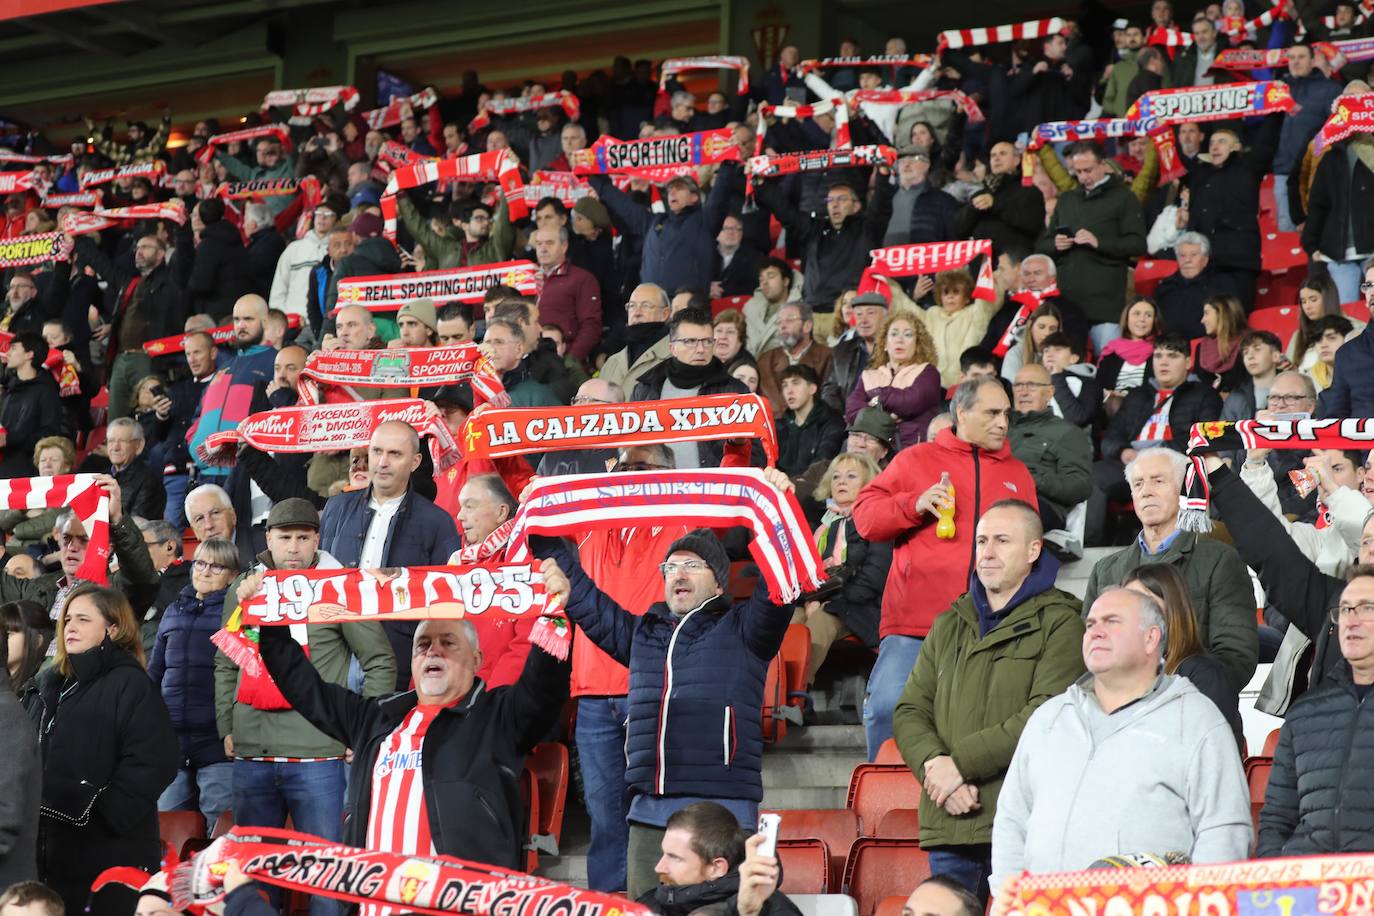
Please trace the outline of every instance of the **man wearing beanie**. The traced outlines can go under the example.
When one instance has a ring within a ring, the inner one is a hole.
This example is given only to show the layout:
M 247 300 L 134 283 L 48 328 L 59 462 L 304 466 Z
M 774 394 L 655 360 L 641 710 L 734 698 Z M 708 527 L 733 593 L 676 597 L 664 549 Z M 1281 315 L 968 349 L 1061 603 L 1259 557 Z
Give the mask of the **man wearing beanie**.
M 308 347 L 313 343 L 313 334 L 307 318 L 310 278 L 327 253 L 329 234 L 349 207 L 347 198 L 336 192 L 329 195 L 314 210 L 310 229 L 300 238 L 288 244 L 277 263 L 269 297 L 270 307 L 301 318 L 301 343 Z
M 779 650 L 793 611 L 791 605 L 774 606 L 762 581 L 748 600 L 735 603 L 726 592 L 731 564 L 719 540 L 711 531 L 697 528 L 671 544 L 661 566 L 665 598 L 637 617 L 619 605 L 592 582 L 565 541 L 535 536 L 529 540 L 542 561 L 541 571 L 547 591 L 562 598 L 569 617 L 592 642 L 629 669 L 629 683 L 625 781 L 629 794 L 628 895 L 636 899 L 657 884 L 655 872 L 666 823 L 676 811 L 694 802 L 715 801 L 729 810 L 744 828 L 753 830 L 763 794 L 761 776 L 762 733 L 760 712 L 767 667 Z M 767 469 L 764 476 L 779 490 L 792 490 L 792 485 L 778 469 Z
M 437 334 L 437 315 L 434 300 L 427 298 L 420 298 L 407 303 L 397 312 L 397 324 L 400 336 L 389 343 L 389 347 L 427 347 L 435 345 Z
M 626 322 L 626 313 L 619 300 L 616 278 L 616 259 L 609 213 L 600 201 L 590 197 L 584 197 L 576 202 L 572 210 L 569 225 L 571 234 L 567 259 L 574 265 L 591 273 L 596 280 L 601 293 L 603 323 L 614 328 L 623 328 Z

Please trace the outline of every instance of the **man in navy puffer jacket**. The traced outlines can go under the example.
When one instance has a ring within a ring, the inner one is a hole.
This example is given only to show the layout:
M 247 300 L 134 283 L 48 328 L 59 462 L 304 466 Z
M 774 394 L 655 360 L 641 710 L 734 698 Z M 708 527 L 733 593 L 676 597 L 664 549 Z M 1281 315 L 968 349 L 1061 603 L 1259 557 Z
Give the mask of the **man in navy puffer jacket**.
M 672 544 L 663 564 L 665 601 L 653 604 L 643 616 L 633 616 L 595 586 L 564 542 L 531 535 L 531 547 L 545 560 L 541 569 L 549 594 L 562 594 L 569 618 L 599 647 L 629 669 L 626 787 L 629 794 L 628 894 L 633 900 L 654 887 L 665 823 L 673 813 L 692 802 L 711 800 L 729 809 L 746 829 L 754 829 L 761 792 L 762 741 L 761 710 L 767 666 L 779 651 L 792 614 L 791 605 L 774 606 L 763 583 L 746 602 L 733 603 L 725 591 L 730 563 L 717 537 L 700 528 Z M 781 471 L 766 471 L 773 486 L 791 488 Z

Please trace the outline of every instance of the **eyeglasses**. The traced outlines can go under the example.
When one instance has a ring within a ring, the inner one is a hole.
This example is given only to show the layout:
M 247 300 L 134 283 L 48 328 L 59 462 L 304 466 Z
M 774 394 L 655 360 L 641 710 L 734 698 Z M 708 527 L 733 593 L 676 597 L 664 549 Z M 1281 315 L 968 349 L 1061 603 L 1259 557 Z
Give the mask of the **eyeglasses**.
M 208 572 L 217 575 L 230 571 L 230 567 L 208 561 L 201 559 L 194 559 L 192 565 L 194 570 L 201 572 Z
M 707 349 L 714 345 L 714 337 L 707 337 L 705 338 L 676 338 L 671 341 L 674 344 L 680 344 L 690 349 Z
M 640 462 L 619 462 L 615 465 L 614 470 L 619 471 L 646 471 L 667 470 L 665 466 L 642 461 Z
M 1301 404 L 1312 400 L 1309 396 L 1300 394 L 1290 395 L 1280 395 L 1270 394 L 1266 402 L 1270 405 L 1292 405 Z
M 593 404 L 598 404 L 605 405 L 613 403 L 612 402 L 587 396 L 576 395 L 571 399 L 571 406 L 583 406 Z
M 660 564 L 660 571 L 666 577 L 671 576 L 680 571 L 689 572 L 695 572 L 709 569 L 709 565 L 702 561 L 694 560 L 695 561 L 671 562 L 665 562 Z
M 1047 383 L 1027 382 L 1017 382 L 1012 385 L 1013 390 L 1029 390 L 1044 387 L 1053 387 L 1052 384 Z
M 1363 623 L 1374 622 L 1374 602 L 1363 602 L 1355 605 L 1339 605 L 1330 609 L 1328 613 L 1333 623 L 1339 624 L 1342 618 L 1353 616 Z

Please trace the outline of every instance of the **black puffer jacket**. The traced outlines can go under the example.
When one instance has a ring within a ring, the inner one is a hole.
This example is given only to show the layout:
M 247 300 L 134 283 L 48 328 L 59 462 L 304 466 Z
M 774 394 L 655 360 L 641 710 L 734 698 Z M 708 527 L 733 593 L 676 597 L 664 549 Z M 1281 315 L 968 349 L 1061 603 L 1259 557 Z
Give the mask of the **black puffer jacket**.
M 828 564 L 837 537 L 843 535 L 845 546 L 844 562 L 839 575 L 845 582 L 839 594 L 826 603 L 826 611 L 840 618 L 849 630 L 867 646 L 876 649 L 879 643 L 879 626 L 882 596 L 892 561 L 893 542 L 869 542 L 859 535 L 852 516 L 834 520 L 827 528 L 821 552 L 823 560 Z
M 954 238 L 991 239 L 995 256 L 1010 248 L 1032 248 L 1044 224 L 1044 198 L 1038 189 L 1021 185 L 1018 174 L 992 176 L 973 195 L 988 193 L 992 198 L 992 205 L 986 210 L 977 209 L 971 201 L 963 205 L 954 220 Z
M 1259 271 L 1261 250 L 1258 217 L 1260 184 L 1265 174 L 1270 171 L 1284 114 L 1274 114 L 1267 117 L 1248 152 L 1234 152 L 1219 166 L 1199 160 L 1189 166 L 1185 182 L 1191 193 L 1188 230 L 1204 233 L 1211 241 L 1211 262 L 1219 267 Z
M 1374 770 L 1367 765 L 1374 753 L 1374 702 L 1358 694 L 1347 667 L 1341 665 L 1323 686 L 1308 693 L 1292 705 L 1282 726 L 1260 818 L 1257 856 L 1266 857 L 1363 852 L 1374 851 Z
M 338 280 L 350 277 L 400 273 L 402 268 L 395 246 L 379 235 L 360 240 L 353 252 L 340 259 L 328 281 L 325 315 L 331 316 L 336 306 Z M 327 327 L 332 329 L 333 323 L 331 319 Z
M 1223 405 L 1220 395 L 1213 389 L 1198 382 L 1188 381 L 1176 388 L 1169 416 L 1172 438 L 1162 444 L 1181 452 L 1187 444 L 1192 425 L 1196 422 L 1219 419 Z M 1152 414 L 1158 389 L 1152 381 L 1131 390 L 1123 401 L 1120 409 L 1109 423 L 1101 444 L 1102 458 L 1110 460 L 1118 459 L 1123 450 L 1131 446 Z
M 5 429 L 6 439 L 0 464 L 0 478 L 26 477 L 34 475 L 33 452 L 38 441 L 49 435 L 72 436 L 67 413 L 63 409 L 58 389 L 51 374 L 41 367 L 36 378 L 24 381 L 11 374 L 0 400 L 0 425 Z
M 662 884 L 641 896 L 638 902 L 661 916 L 688 916 L 693 913 L 709 914 L 713 916 L 738 916 L 737 899 L 739 888 L 739 873 L 732 871 L 720 878 L 692 885 L 678 885 Z M 802 916 L 794 902 L 776 890 L 763 904 L 759 916 Z
M 1350 246 L 1361 252 L 1374 249 L 1374 208 L 1358 205 L 1356 201 L 1368 201 L 1374 193 L 1374 173 L 1357 157 L 1352 168 L 1348 153 L 1350 141 L 1344 141 L 1332 149 L 1317 162 L 1308 199 L 1307 214 L 1301 237 L 1302 246 L 1310 256 L 1319 253 L 1334 261 L 1343 261 Z
M 669 359 L 646 372 L 635 386 L 631 401 L 658 400 L 662 398 L 662 390 L 670 369 L 676 361 Z M 712 361 L 718 371 L 711 375 L 699 388 L 698 395 L 702 396 L 714 394 L 747 394 L 749 389 L 745 385 L 728 374 L 719 360 L 713 357 Z M 717 440 L 699 442 L 700 467 L 720 467 L 724 456 L 724 442 Z M 755 465 L 762 466 L 762 451 L 756 441 L 752 449 Z
M 240 296 L 250 291 L 250 282 L 248 254 L 238 230 L 228 222 L 222 221 L 207 225 L 202 232 L 199 244 L 193 245 L 189 220 L 183 227 L 177 248 L 178 254 L 191 253 L 195 259 L 185 286 L 191 300 L 190 314 L 208 314 L 218 322 L 231 314 L 234 303 Z
M 155 471 L 142 456 L 138 456 L 120 471 L 110 471 L 120 485 L 122 509 L 125 513 L 148 519 L 162 518 L 166 505 L 167 494 L 163 483 L 160 466 Z

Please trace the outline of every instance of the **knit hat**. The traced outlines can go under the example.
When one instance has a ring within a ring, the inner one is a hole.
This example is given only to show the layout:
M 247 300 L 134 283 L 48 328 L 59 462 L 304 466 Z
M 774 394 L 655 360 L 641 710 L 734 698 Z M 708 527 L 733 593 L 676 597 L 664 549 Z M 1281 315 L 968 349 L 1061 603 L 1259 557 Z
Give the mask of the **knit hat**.
M 360 239 L 370 238 L 381 234 L 383 223 L 382 218 L 374 213 L 363 212 L 357 215 L 351 222 L 350 227 L 352 233 Z
M 591 222 L 599 229 L 604 230 L 610 227 L 611 221 L 607 209 L 600 201 L 590 197 L 585 197 L 578 200 L 573 207 L 574 212 Z
M 665 559 L 678 551 L 690 552 L 697 555 L 710 567 L 720 588 L 725 589 L 729 581 L 730 562 L 724 548 L 715 534 L 708 529 L 700 528 L 692 531 L 673 543 L 665 555 Z
M 419 298 L 411 301 L 402 306 L 397 313 L 397 319 L 408 316 L 418 321 L 432 331 L 437 332 L 436 306 L 434 300 L 427 298 Z
M 875 438 L 891 447 L 896 429 L 896 424 L 891 415 L 879 407 L 867 406 L 859 411 L 848 428 L 848 432 L 862 432 Z

